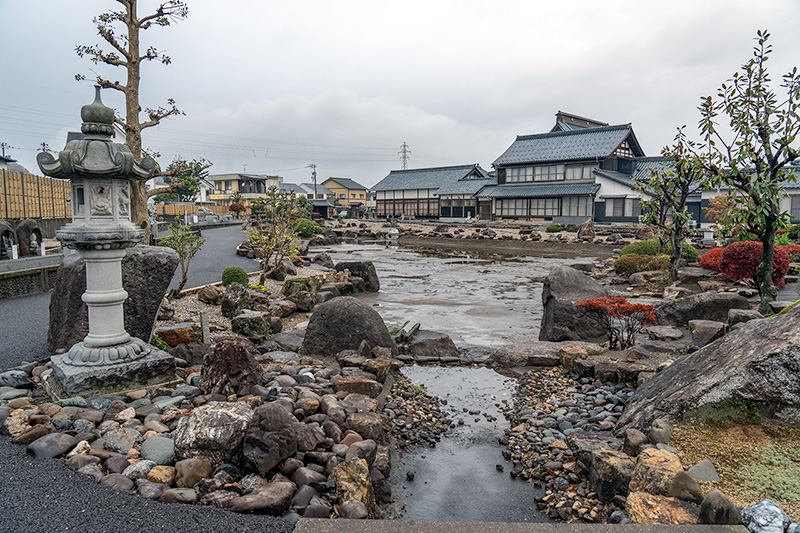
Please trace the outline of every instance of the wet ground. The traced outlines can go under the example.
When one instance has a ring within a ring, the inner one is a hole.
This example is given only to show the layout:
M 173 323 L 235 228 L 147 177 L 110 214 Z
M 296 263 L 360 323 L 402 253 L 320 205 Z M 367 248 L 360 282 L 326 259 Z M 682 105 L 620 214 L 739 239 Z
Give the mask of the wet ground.
M 541 292 L 543 279 L 552 269 L 562 264 L 589 262 L 594 259 L 484 256 L 474 252 L 440 250 L 435 252 L 390 248 L 382 244 L 343 244 L 326 249 L 334 261 L 373 261 L 382 285 L 380 292 L 360 295 L 359 299 L 373 305 L 389 326 L 400 326 L 407 320 L 418 321 L 423 328 L 448 333 L 459 348 L 490 350 L 506 344 L 537 340 L 542 312 Z M 502 456 L 503 447 L 497 441 L 509 425 L 496 405 L 511 401 L 516 382 L 488 368 L 413 366 L 402 370 L 414 383 L 426 385 L 429 393 L 446 400 L 452 421 L 463 420 L 464 425 L 455 425 L 434 448 L 420 446 L 395 454 L 391 480 L 395 500 L 404 506 L 403 520 L 448 521 L 550 521 L 536 513 L 534 498 L 540 489 L 524 481 L 512 479 L 509 473 L 512 466 Z M 405 478 L 408 471 L 415 472 L 413 481 Z
M 541 292 L 543 279 L 552 269 L 562 264 L 574 264 L 576 259 L 522 257 L 491 260 L 475 257 L 465 252 L 435 255 L 403 249 L 392 249 L 382 245 L 358 245 L 345 244 L 325 249 L 336 263 L 343 261 L 373 261 L 381 283 L 381 292 L 361 295 L 359 299 L 373 305 L 389 326 L 402 326 L 406 320 L 419 321 L 421 328 L 448 333 L 460 349 L 469 346 L 492 347 L 538 339 L 542 311 Z M 324 250 L 315 248 L 314 252 Z
M 512 465 L 503 459 L 498 441 L 507 423 L 497 407 L 504 399 L 510 403 L 516 380 L 506 378 L 488 368 L 433 367 L 411 366 L 403 369 L 404 374 L 416 383 L 425 385 L 429 393 L 446 400 L 453 421 L 463 420 L 463 425 L 456 424 L 434 448 L 420 446 L 403 453 L 397 453 L 393 459 L 391 480 L 394 499 L 406 507 L 402 520 L 447 521 L 505 521 L 517 522 L 550 521 L 536 513 L 534 498 L 542 492 L 529 483 L 511 478 L 509 474 Z M 407 480 L 406 472 L 414 472 L 414 480 Z

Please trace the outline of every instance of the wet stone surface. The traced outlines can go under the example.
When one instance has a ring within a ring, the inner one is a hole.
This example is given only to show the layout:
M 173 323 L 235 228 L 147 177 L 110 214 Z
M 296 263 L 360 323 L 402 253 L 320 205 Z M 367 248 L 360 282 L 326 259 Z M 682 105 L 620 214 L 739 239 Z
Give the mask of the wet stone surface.
M 408 366 L 401 371 L 415 384 L 424 386 L 428 394 L 440 398 L 439 406 L 454 423 L 434 444 L 428 439 L 417 439 L 415 445 L 403 440 L 394 453 L 391 481 L 394 497 L 400 509 L 398 517 L 407 520 L 492 521 L 528 522 L 549 520 L 536 511 L 534 498 L 543 496 L 544 491 L 529 483 L 510 477 L 511 463 L 503 458 L 503 448 L 497 441 L 507 424 L 501 410 L 511 399 L 516 383 L 488 368 L 434 367 Z

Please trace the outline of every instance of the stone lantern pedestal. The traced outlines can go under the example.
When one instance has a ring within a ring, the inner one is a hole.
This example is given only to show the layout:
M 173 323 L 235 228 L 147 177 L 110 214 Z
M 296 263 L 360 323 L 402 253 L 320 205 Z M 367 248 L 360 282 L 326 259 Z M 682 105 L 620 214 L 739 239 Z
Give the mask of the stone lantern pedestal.
M 77 250 L 86 263 L 86 290 L 82 297 L 88 308 L 89 333 L 82 342 L 76 343 L 66 353 L 52 357 L 54 376 L 64 393 L 69 394 L 82 390 L 174 374 L 174 357 L 125 332 L 123 303 L 129 297 L 122 285 L 122 260 L 128 248 L 135 246 L 144 236 L 144 231 L 130 222 L 130 181 L 148 179 L 155 172 L 155 162 L 147 157 L 138 163 L 126 145 L 112 142 L 114 111 L 102 104 L 98 87 L 96 100 L 81 109 L 83 139 L 69 142 L 56 158 L 45 152 L 37 155 L 37 161 L 44 175 L 70 179 L 72 192 L 71 202 L 73 221 L 55 233 L 63 245 Z

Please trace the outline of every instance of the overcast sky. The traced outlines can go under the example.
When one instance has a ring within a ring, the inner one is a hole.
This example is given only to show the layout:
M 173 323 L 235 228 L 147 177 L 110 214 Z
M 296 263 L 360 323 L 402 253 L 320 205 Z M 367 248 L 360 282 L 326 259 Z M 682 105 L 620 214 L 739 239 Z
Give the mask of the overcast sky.
M 152 44 L 172 57 L 172 65 L 149 63 L 142 68 L 141 107 L 156 107 L 172 97 L 186 114 L 143 132 L 143 145 L 160 153 L 163 167 L 176 155 L 213 161 L 212 173 L 240 172 L 280 174 L 289 182 L 310 181 L 309 164 L 316 163 L 320 182 L 330 176 L 349 177 L 369 187 L 400 166 L 398 150 L 408 142 L 411 168 L 478 163 L 487 169 L 518 135 L 549 131 L 558 109 L 613 124 L 631 123 L 646 154 L 656 156 L 682 123 L 695 133 L 700 97 L 715 92 L 750 56 L 757 29 L 769 28 L 775 50 L 770 65 L 774 80 L 800 62 L 800 0 L 573 0 L 551 1 L 457 0 L 355 1 L 189 0 L 189 18 L 167 28 L 154 28 L 142 33 L 143 50 Z M 76 44 L 101 44 L 91 18 L 121 5 L 111 0 L 0 0 L 0 141 L 14 147 L 5 153 L 38 174 L 34 154 L 43 141 L 56 151 L 64 148 L 66 132 L 80 130 L 79 108 L 94 99 L 90 81 L 75 82 L 75 73 L 98 74 L 125 83 L 124 69 L 93 65 L 75 54 Z M 105 89 L 103 102 L 124 113 L 122 94 Z M 159 2 L 140 0 L 139 15 L 149 14 Z

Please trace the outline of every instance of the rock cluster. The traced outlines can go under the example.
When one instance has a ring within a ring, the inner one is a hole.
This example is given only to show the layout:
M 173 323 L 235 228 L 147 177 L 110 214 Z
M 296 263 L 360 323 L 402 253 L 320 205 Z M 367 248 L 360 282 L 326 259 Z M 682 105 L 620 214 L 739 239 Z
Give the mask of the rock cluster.
M 375 357 L 366 358 L 361 367 L 329 364 L 293 353 L 277 352 L 257 356 L 262 369 L 257 383 L 242 382 L 219 393 L 215 387 L 203 391 L 198 367 L 185 369 L 185 382 L 176 387 L 134 390 L 125 394 L 88 398 L 78 396 L 53 403 L 33 404 L 27 396 L 4 401 L 0 408 L 0 423 L 15 443 L 24 444 L 33 457 L 65 457 L 70 466 L 108 488 L 170 503 L 206 505 L 242 512 L 292 516 L 365 518 L 377 516 L 376 503 L 391 500 L 391 490 L 386 480 L 392 467 L 385 439 L 384 421 L 377 411 L 377 397 L 381 392 L 391 366 L 391 358 L 380 364 Z M 363 369 L 374 368 L 378 376 Z
M 440 399 L 427 393 L 423 386 L 413 384 L 410 380 L 401 375 L 397 379 L 390 393 L 384 406 L 384 411 L 389 417 L 391 424 L 389 431 L 395 445 L 400 448 L 405 448 L 412 445 L 421 444 L 433 446 L 440 440 L 442 436 L 453 424 L 452 420 L 443 412 Z

